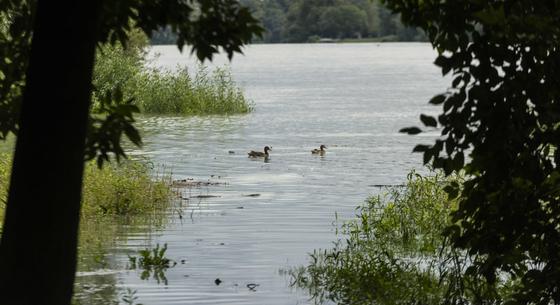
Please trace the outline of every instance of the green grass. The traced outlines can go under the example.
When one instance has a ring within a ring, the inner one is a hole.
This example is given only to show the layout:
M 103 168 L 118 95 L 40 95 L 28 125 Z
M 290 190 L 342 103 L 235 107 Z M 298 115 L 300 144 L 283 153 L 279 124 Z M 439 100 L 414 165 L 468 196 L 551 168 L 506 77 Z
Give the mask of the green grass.
M 100 170 L 94 162 L 87 162 L 84 177 L 84 184 L 82 192 L 82 215 L 86 216 L 107 215 L 142 215 L 165 210 L 170 206 L 172 199 L 171 180 L 170 176 L 165 174 L 153 176 L 148 163 L 127 160 L 118 164 L 107 164 Z
M 146 114 L 195 115 L 224 115 L 248 113 L 253 110 L 253 103 L 246 98 L 243 92 L 237 85 L 233 79 L 230 70 L 224 67 L 211 72 L 205 67 L 200 64 L 197 70 L 190 74 L 185 70 L 169 71 L 145 67 L 145 53 L 138 48 L 126 50 L 118 46 L 104 46 L 96 57 L 96 63 L 94 73 L 94 108 L 98 104 L 97 102 L 107 91 L 111 91 L 118 87 L 123 91 L 125 99 L 133 98 L 136 105 Z
M 201 64 L 193 77 L 186 70 L 173 72 L 156 70 L 156 69 L 143 71 L 139 78 L 139 85 L 137 91 L 137 104 L 143 112 L 150 114 L 171 114 L 194 115 L 227 114 L 239 114 L 251 112 L 254 106 L 244 95 L 242 91 L 233 80 L 230 71 L 224 68 L 218 68 L 211 73 Z
M 457 202 L 449 199 L 443 188 L 452 178 L 446 178 L 438 174 L 426 177 L 411 172 L 405 188 L 391 188 L 383 195 L 371 197 L 362 205 L 358 207 L 356 218 L 337 227 L 337 239 L 331 249 L 316 250 L 311 254 L 309 264 L 292 270 L 293 285 L 307 290 L 316 303 L 327 303 L 360 305 L 365 304 L 395 305 L 400 304 L 478 304 L 476 300 L 487 300 L 488 304 L 499 303 L 506 299 L 502 293 L 507 290 L 505 280 L 499 281 L 494 285 L 488 284 L 477 275 L 469 274 L 468 267 L 472 262 L 474 257 L 452 247 L 443 236 L 444 229 L 451 223 L 450 214 L 456 207 Z
M 118 164 L 106 164 L 100 171 L 94 162 L 88 162 L 85 168 L 82 195 L 82 217 L 96 217 L 114 215 L 148 215 L 155 212 L 160 212 L 170 207 L 172 200 L 171 177 L 165 174 L 153 175 L 148 163 L 127 160 Z M 0 153 L 0 224 L 3 217 L 11 167 L 11 155 L 7 153 Z

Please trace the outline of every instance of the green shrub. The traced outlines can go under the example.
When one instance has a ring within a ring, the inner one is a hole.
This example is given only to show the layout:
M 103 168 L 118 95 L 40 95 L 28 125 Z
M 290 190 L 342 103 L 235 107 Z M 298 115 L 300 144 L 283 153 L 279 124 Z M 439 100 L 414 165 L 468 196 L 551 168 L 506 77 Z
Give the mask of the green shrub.
M 442 236 L 443 229 L 450 223 L 449 213 L 456 208 L 456 201 L 448 199 L 447 193 L 442 189 L 451 181 L 438 174 L 428 177 L 424 177 L 413 172 L 409 174 L 407 183 L 404 188 L 393 187 L 385 194 L 369 198 L 364 205 L 358 207 L 356 218 L 343 224 L 337 232 L 339 238 L 331 249 L 314 251 L 308 266 L 292 269 L 293 284 L 308 291 L 317 304 L 328 300 L 338 304 L 379 304 L 383 305 L 410 304 L 476 304 L 480 300 L 491 302 L 503 300 L 502 294 L 506 290 L 505 279 L 496 286 L 489 285 L 478 277 L 467 272 L 473 257 L 453 249 Z
M 94 162 L 88 162 L 85 167 L 84 178 L 84 183 L 82 191 L 82 217 L 92 217 L 104 215 L 136 215 L 147 214 L 157 211 L 162 211 L 168 208 L 172 200 L 171 177 L 164 174 L 154 177 L 147 163 L 127 160 L 118 164 L 107 164 L 99 170 Z M 7 153 L 0 153 L 0 212 L 2 217 L 5 204 L 11 167 L 11 155 Z
M 107 164 L 100 170 L 94 162 L 87 162 L 84 177 L 84 185 L 82 193 L 82 214 L 87 215 L 107 214 L 112 215 L 130 215 L 145 214 L 168 208 L 171 200 L 171 184 L 170 177 L 165 175 L 158 177 L 152 177 L 148 165 L 140 162 L 127 160 L 118 165 L 114 164 Z

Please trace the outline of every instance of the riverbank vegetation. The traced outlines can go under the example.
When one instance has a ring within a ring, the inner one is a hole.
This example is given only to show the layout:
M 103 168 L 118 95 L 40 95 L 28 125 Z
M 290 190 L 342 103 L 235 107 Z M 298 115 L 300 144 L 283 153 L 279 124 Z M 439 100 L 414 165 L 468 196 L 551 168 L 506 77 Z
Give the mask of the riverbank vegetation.
M 414 135 L 426 130 L 437 130 L 440 135 L 427 143 L 419 143 L 412 151 L 423 153 L 424 162 L 449 174 L 463 170 L 468 178 L 461 189 L 453 187 L 448 188 L 450 196 L 458 196 L 459 206 L 453 214 L 453 223 L 446 231 L 446 237 L 455 248 L 476 255 L 470 273 L 491 284 L 499 282 L 506 273 L 518 284 L 513 289 L 508 304 L 560 304 L 560 225 L 560 198 L 559 194 L 560 174 L 560 139 L 559 134 L 560 92 L 556 80 L 560 78 L 560 23 L 554 22 L 560 15 L 560 3 L 543 1 L 506 2 L 497 0 L 477 2 L 434 1 L 428 6 L 425 1 L 409 0 L 384 0 L 388 7 L 401 15 L 408 25 L 422 27 L 428 35 L 433 47 L 438 53 L 435 63 L 445 75 L 452 76 L 453 80 L 445 93 L 433 97 L 429 102 L 439 108 L 439 113 L 433 116 L 425 114 L 420 115 L 421 128 L 413 125 L 401 131 Z
M 96 57 L 96 62 L 93 79 L 94 89 L 94 109 L 108 92 L 114 92 L 118 87 L 124 96 L 124 100 L 132 99 L 132 103 L 140 108 L 141 112 L 151 114 L 196 115 L 225 114 L 237 114 L 250 112 L 253 108 L 252 102 L 248 100 L 233 79 L 230 70 L 224 67 L 218 68 L 211 72 L 201 64 L 196 71 L 188 71 L 184 69 L 177 69 L 173 71 L 147 67 L 147 54 L 144 49 L 148 44 L 139 38 L 136 43 L 129 43 L 126 48 L 118 44 L 114 46 L 107 45 L 101 48 Z
M 508 293 L 515 284 L 506 280 L 509 278 L 505 274 L 492 285 L 473 274 L 471 267 L 474 257 L 463 251 L 454 249 L 442 233 L 451 223 L 450 213 L 457 209 L 457 200 L 449 198 L 444 188 L 451 183 L 459 185 L 457 176 L 445 178 L 441 173 L 430 176 L 422 176 L 413 172 L 409 174 L 406 186 L 389 188 L 385 194 L 371 197 L 362 205 L 358 207 L 356 218 L 342 224 L 337 230 L 338 238 L 333 248 L 324 250 L 315 250 L 308 266 L 292 270 L 294 285 L 306 289 L 317 303 L 331 301 L 337 304 L 478 304 L 481 299 L 497 305 L 508 298 Z
M 170 207 L 173 199 L 170 175 L 163 173 L 154 174 L 147 163 L 129 160 L 116 164 L 107 164 L 100 170 L 94 162 L 88 162 L 85 167 L 84 182 L 82 193 L 82 206 L 81 210 L 82 218 L 94 218 L 118 216 L 149 215 L 162 212 Z M 7 153 L 0 153 L 0 215 L 0 224 L 3 217 L 11 168 L 11 155 Z
M 82 191 L 81 214 L 77 265 L 80 272 L 89 272 L 101 269 L 119 268 L 111 257 L 110 249 L 123 242 L 123 237 L 133 234 L 147 234 L 156 228 L 162 227 L 167 221 L 167 211 L 171 208 L 174 201 L 170 175 L 164 172 L 154 173 L 148 162 L 126 160 L 118 164 L 114 163 L 106 164 L 101 170 L 93 161 L 86 164 Z M 119 290 L 113 285 L 107 285 L 107 281 L 116 283 L 113 273 L 102 276 L 104 285 L 100 285 L 102 289 L 93 293 L 89 289 L 94 286 L 98 286 L 99 276 L 78 278 L 75 287 L 74 304 L 106 304 L 118 298 Z M 12 158 L 9 153 L 0 153 L 0 229 L 3 221 Z M 123 230 L 135 232 L 124 233 Z
M 314 0 L 296 0 L 292 1 L 280 0 L 241 0 L 240 2 L 249 8 L 265 29 L 264 36 L 254 38 L 255 42 L 274 43 L 282 43 L 321 42 L 323 37 L 338 40 L 342 42 L 358 42 L 363 40 L 370 41 L 373 37 L 377 41 L 427 41 L 426 37 L 422 31 L 412 27 L 404 26 L 400 20 L 400 16 L 392 13 L 379 1 L 361 0 L 342 0 L 336 1 Z M 169 28 L 155 33 L 151 40 L 153 44 L 173 44 L 175 37 Z

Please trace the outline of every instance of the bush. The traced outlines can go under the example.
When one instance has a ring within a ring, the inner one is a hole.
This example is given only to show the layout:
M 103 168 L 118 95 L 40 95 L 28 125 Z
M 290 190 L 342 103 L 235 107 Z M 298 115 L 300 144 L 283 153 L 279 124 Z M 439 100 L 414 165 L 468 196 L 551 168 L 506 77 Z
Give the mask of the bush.
M 171 200 L 171 178 L 165 175 L 152 177 L 148 165 L 137 161 L 125 161 L 118 165 L 114 164 L 107 164 L 100 170 L 94 162 L 87 162 L 84 175 L 84 185 L 82 193 L 82 215 L 91 216 L 100 214 L 119 215 L 128 215 L 147 214 L 156 211 L 165 209 L 169 207 Z
M 107 164 L 99 170 L 94 162 L 88 162 L 85 168 L 82 195 L 82 217 L 94 217 L 104 215 L 132 215 L 147 214 L 157 211 L 162 211 L 168 208 L 172 200 L 171 176 L 163 174 L 153 177 L 149 165 L 139 161 L 126 161 L 119 164 Z M 0 153 L 0 224 L 3 217 L 3 212 L 7 195 L 8 185 L 11 166 L 11 155 L 7 153 Z
M 357 218 L 343 224 L 337 234 L 340 234 L 332 249 L 314 251 L 309 265 L 292 270 L 293 284 L 308 290 L 314 300 L 319 304 L 327 300 L 340 304 L 479 304 L 478 300 L 485 300 L 490 303 L 503 299 L 502 295 L 506 290 L 506 277 L 496 286 L 489 285 L 468 271 L 473 259 L 465 253 L 458 252 L 452 248 L 442 236 L 442 232 L 450 223 L 449 213 L 456 208 L 456 201 L 448 199 L 447 193 L 443 189 L 452 178 L 444 179 L 439 173 L 429 177 L 424 177 L 413 172 L 409 176 L 405 188 L 390 188 L 386 194 L 369 198 L 364 205 L 358 207 Z

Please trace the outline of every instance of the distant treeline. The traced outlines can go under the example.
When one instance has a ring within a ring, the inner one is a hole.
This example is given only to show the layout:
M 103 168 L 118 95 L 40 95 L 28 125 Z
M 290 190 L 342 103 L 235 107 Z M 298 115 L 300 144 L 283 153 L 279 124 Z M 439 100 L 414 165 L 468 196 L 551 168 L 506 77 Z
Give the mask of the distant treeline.
M 276 43 L 305 42 L 316 42 L 322 39 L 343 40 L 403 41 L 422 41 L 426 40 L 424 33 L 415 28 L 406 27 L 401 23 L 399 15 L 394 15 L 377 0 L 239 0 L 242 4 L 250 8 L 256 18 L 260 19 L 266 31 L 262 38 L 255 38 L 255 42 Z M 152 44 L 174 44 L 174 35 L 170 29 L 165 29 L 153 35 Z

